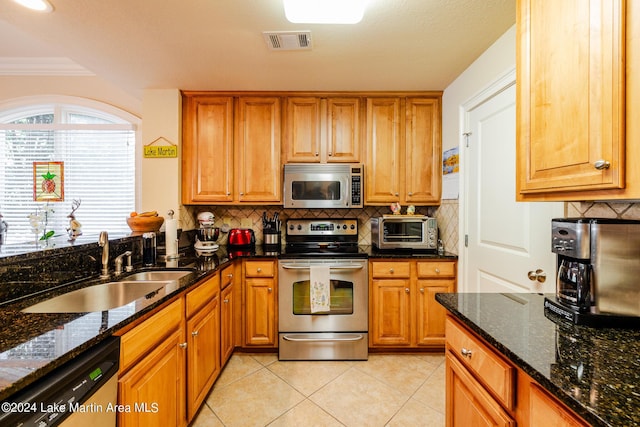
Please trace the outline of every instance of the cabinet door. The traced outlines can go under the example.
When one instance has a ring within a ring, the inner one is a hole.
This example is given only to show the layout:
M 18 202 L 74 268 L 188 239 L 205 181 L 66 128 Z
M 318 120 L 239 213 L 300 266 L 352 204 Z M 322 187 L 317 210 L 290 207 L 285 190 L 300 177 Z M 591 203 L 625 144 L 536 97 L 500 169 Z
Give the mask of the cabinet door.
M 199 96 L 185 96 L 184 103 L 182 160 L 182 198 L 184 204 L 208 202 L 232 202 L 233 181 L 233 97 Z
M 408 204 L 439 204 L 441 195 L 441 167 L 442 155 L 441 132 L 441 110 L 439 98 L 409 98 L 406 102 L 405 147 L 404 173 L 405 177 L 404 197 L 401 201 Z
M 601 1 L 563 1 L 523 0 L 518 3 L 517 18 L 518 22 L 517 151 L 517 194 L 532 194 L 549 192 L 623 188 L 625 184 L 624 102 L 625 98 L 625 20 L 623 0 Z
M 454 280 L 419 280 L 417 282 L 418 291 L 416 295 L 417 326 L 416 331 L 416 342 L 418 346 L 432 346 L 443 347 L 445 343 L 445 329 L 446 309 L 435 300 L 436 293 L 445 293 L 454 292 L 455 284 Z
M 238 104 L 236 128 L 235 151 L 236 158 L 235 171 L 237 198 L 238 202 L 271 202 L 278 203 L 282 202 L 282 186 L 280 153 L 281 149 L 281 136 L 280 97 L 239 97 Z
M 361 121 L 360 114 L 360 98 L 328 98 L 326 101 L 326 162 L 345 162 L 356 163 L 361 161 L 360 126 Z
M 194 417 L 220 372 L 220 307 L 218 293 L 211 300 L 191 318 L 187 322 L 188 355 L 187 364 L 188 392 L 187 412 L 189 421 Z
M 221 293 L 221 328 L 220 332 L 221 358 L 221 367 L 225 364 L 232 354 L 235 346 L 234 341 L 234 318 L 233 320 L 234 310 L 233 306 L 234 302 L 234 292 L 233 294 L 234 285 L 231 284 L 224 288 Z
M 245 281 L 245 314 L 244 318 L 245 326 L 245 332 L 244 341 L 246 346 L 261 346 L 274 347 L 277 343 L 276 337 L 277 333 L 276 328 L 276 292 L 274 279 L 269 278 L 247 278 Z
M 365 203 L 372 204 L 380 204 L 399 201 L 401 185 L 401 145 L 402 141 L 400 120 L 401 116 L 401 103 L 399 98 L 368 98 L 367 103 L 366 149 L 366 168 Z
M 123 376 L 118 381 L 119 404 L 126 405 L 130 408 L 130 412 L 118 412 L 118 425 L 130 427 L 142 427 L 154 425 L 170 425 L 181 426 L 186 425 L 185 366 L 185 349 L 180 346 L 184 341 L 184 329 L 174 331 L 160 344 Z
M 490 395 L 466 370 L 457 360 L 454 356 L 447 352 L 446 357 L 446 426 L 451 427 L 464 427 L 501 426 L 505 427 L 515 426 L 515 422 Z
M 370 333 L 370 346 L 411 346 L 411 306 L 410 283 L 409 279 L 373 279 L 371 292 Z
M 588 425 L 569 411 L 559 402 L 534 383 L 530 383 L 529 418 L 529 425 L 534 426 L 538 425 L 544 419 L 544 425 L 548 427 L 583 427 Z
M 289 97 L 286 102 L 285 134 L 284 139 L 286 162 L 316 163 L 321 161 L 321 99 L 316 97 Z

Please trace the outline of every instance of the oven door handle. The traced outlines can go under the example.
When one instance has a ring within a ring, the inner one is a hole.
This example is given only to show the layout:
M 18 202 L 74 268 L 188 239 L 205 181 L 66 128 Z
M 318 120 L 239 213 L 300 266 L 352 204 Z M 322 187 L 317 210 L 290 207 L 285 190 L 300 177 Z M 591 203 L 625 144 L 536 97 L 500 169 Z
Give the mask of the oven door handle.
M 296 342 L 323 342 L 346 341 L 359 341 L 365 338 L 360 334 L 355 334 L 353 335 L 346 336 L 339 338 L 334 337 L 320 338 L 298 338 L 294 336 L 284 335 L 282 337 L 284 340 Z
M 331 265 L 328 267 L 332 270 L 360 270 L 365 267 L 362 265 L 355 266 L 349 265 Z M 285 269 L 298 270 L 309 270 L 311 266 L 309 265 L 297 265 L 285 264 L 281 264 L 281 267 Z

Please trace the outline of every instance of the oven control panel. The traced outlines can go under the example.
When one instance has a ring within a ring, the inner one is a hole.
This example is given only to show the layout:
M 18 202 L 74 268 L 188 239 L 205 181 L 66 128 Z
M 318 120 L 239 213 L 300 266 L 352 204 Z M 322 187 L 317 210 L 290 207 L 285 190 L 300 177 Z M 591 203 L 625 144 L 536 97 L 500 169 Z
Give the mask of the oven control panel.
M 357 219 L 288 219 L 285 233 L 289 236 L 313 236 L 336 235 L 358 235 L 358 226 Z

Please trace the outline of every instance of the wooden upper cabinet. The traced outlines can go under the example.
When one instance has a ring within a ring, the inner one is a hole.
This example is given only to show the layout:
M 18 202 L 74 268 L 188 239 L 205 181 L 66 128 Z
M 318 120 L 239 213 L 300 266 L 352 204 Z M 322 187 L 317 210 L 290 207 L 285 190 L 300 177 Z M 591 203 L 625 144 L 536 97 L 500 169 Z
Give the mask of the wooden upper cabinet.
M 393 202 L 408 204 L 436 205 L 440 203 L 441 191 L 441 164 L 442 154 L 441 131 L 441 96 L 415 97 L 371 98 L 367 99 L 365 190 L 367 204 L 385 204 Z
M 279 97 L 239 97 L 237 104 L 237 113 L 235 147 L 235 169 L 237 200 L 241 202 L 262 203 L 266 202 L 281 203 L 282 199 L 281 156 L 281 110 Z
M 379 204 L 399 201 L 401 184 L 401 150 L 402 138 L 400 122 L 402 112 L 401 98 L 367 98 L 366 146 L 365 189 L 365 202 L 371 204 L 379 203 Z
M 182 168 L 182 200 L 184 204 L 207 202 L 229 202 L 233 200 L 233 101 L 233 97 L 203 96 L 184 97 L 183 116 Z
M 571 1 L 519 0 L 517 10 L 517 162 L 516 191 L 518 200 L 546 200 L 549 193 L 564 193 L 558 195 L 561 200 L 599 199 L 623 194 L 628 178 L 625 160 L 630 156 L 625 146 L 625 78 L 626 24 L 632 21 L 625 18 L 626 8 L 630 3 L 623 0 Z M 627 139 L 630 144 L 639 144 Z
M 360 98 L 340 97 L 331 98 L 313 97 L 288 97 L 286 103 L 285 130 L 284 143 L 285 163 L 295 163 L 360 162 L 360 131 L 361 125 L 360 108 Z
M 405 164 L 404 168 L 405 180 L 404 202 L 410 204 L 439 204 L 441 196 L 441 177 L 442 151 L 440 119 L 441 115 L 440 98 L 409 98 L 406 102 L 405 149 Z

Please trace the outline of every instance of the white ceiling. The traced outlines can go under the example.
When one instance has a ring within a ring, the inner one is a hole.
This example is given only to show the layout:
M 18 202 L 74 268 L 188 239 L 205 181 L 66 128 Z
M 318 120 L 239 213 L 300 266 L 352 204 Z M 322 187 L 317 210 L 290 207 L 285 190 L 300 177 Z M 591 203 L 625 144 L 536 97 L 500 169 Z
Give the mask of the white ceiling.
M 42 58 L 68 59 L 139 98 L 144 89 L 178 88 L 190 90 L 443 90 L 503 33 L 515 23 L 515 0 L 371 0 L 362 22 L 354 25 L 291 24 L 285 18 L 281 0 L 52 0 L 54 13 L 40 14 L 25 10 L 10 0 L 0 0 L 0 74 L 21 74 L 20 65 L 27 61 L 47 63 Z M 276 30 L 311 30 L 313 48 L 309 51 L 272 51 L 267 48 L 261 32 Z

